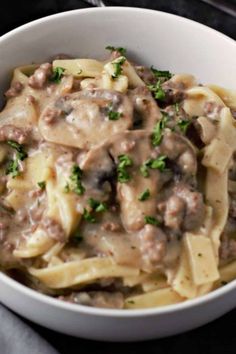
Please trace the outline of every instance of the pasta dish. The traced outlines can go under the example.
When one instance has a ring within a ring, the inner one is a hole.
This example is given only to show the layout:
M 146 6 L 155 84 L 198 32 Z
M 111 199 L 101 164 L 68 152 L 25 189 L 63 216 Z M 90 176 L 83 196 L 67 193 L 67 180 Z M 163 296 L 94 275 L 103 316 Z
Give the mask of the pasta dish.
M 88 306 L 131 309 L 156 307 L 177 303 L 203 295 L 233 280 L 236 276 L 236 93 L 218 86 L 199 84 L 192 75 L 171 73 L 139 65 L 127 59 L 125 48 L 108 46 L 109 55 L 106 60 L 79 59 L 60 54 L 47 63 L 17 67 L 14 71 L 10 88 L 5 93 L 6 103 L 0 114 L 0 258 L 1 270 L 27 286 L 58 299 Z

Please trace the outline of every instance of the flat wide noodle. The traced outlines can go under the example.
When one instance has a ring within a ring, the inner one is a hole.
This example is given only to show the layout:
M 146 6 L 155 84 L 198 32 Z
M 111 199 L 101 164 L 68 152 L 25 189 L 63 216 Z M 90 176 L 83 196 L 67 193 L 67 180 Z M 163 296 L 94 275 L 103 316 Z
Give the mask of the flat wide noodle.
M 125 304 L 125 308 L 128 309 L 148 308 L 155 307 L 159 307 L 177 303 L 181 302 L 185 299 L 180 296 L 174 290 L 169 287 L 168 288 L 155 290 L 145 294 L 129 297 L 126 299 Z
M 34 275 L 38 279 L 47 286 L 54 289 L 66 288 L 74 285 L 90 283 L 102 278 L 115 277 L 136 276 L 140 273 L 138 269 L 124 266 L 120 266 L 114 263 L 114 261 L 110 258 L 90 258 L 81 261 L 69 262 L 62 265 L 57 266 L 49 268 L 38 269 L 32 268 L 29 269 L 30 274 Z

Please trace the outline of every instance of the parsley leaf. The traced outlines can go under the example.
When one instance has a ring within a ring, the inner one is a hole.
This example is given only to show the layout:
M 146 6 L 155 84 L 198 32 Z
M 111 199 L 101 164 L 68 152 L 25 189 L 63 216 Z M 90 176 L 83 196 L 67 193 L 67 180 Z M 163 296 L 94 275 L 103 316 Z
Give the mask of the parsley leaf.
M 69 190 L 71 190 L 75 192 L 75 193 L 79 195 L 83 195 L 85 191 L 85 187 L 83 186 L 81 181 L 83 172 L 78 165 L 74 165 L 72 168 L 70 178 L 70 182 L 67 183 L 65 187 L 65 192 L 69 192 Z
M 106 49 L 111 51 L 111 52 L 115 51 L 119 52 L 122 56 L 125 56 L 126 54 L 126 49 L 122 47 L 106 46 L 105 50 Z
M 151 168 L 152 169 L 157 169 L 161 171 L 162 173 L 166 168 L 166 164 L 165 159 L 166 161 L 167 157 L 168 156 L 163 155 L 159 156 L 159 157 L 155 159 L 151 159 L 147 162 L 147 166 Z
M 184 134 L 186 134 L 188 128 L 191 123 L 191 121 L 189 120 L 180 119 L 177 124 L 179 128 L 182 132 Z
M 157 146 L 161 143 L 163 136 L 164 130 L 169 119 L 169 115 L 165 112 L 162 112 L 162 119 L 155 124 L 152 135 L 152 144 L 153 146 Z
M 108 116 L 109 120 L 118 120 L 122 115 L 123 114 L 117 111 L 113 111 L 112 109 L 112 105 L 111 103 L 108 107 Z
M 44 190 L 46 186 L 46 182 L 44 181 L 39 182 L 37 183 L 40 189 Z
M 177 101 L 174 105 L 175 111 L 177 115 L 180 113 L 180 105 Z
M 10 161 L 7 167 L 6 172 L 7 176 L 9 174 L 11 174 L 14 179 L 16 176 L 20 175 L 19 167 L 18 162 L 18 160 L 16 159 L 14 160 L 10 160 Z
M 143 201 L 147 200 L 150 196 L 150 191 L 151 190 L 147 189 L 142 193 L 141 193 L 138 199 L 139 201 Z
M 90 207 L 96 212 L 102 212 L 107 210 L 108 209 L 106 203 L 98 201 L 92 198 L 89 198 L 88 202 Z
M 154 217 L 152 216 L 146 216 L 145 215 L 144 220 L 146 224 L 150 224 L 155 226 L 159 226 L 160 225 L 160 221 Z
M 126 60 L 126 58 L 125 57 L 121 57 L 116 60 L 112 62 L 112 64 L 114 68 L 114 74 L 112 76 L 113 79 L 115 79 L 119 77 L 121 75 L 122 71 L 122 66 Z
M 23 145 L 20 144 L 15 141 L 11 140 L 8 140 L 7 143 L 9 145 L 14 149 L 17 151 L 17 158 L 22 161 L 26 158 L 28 157 L 28 155 L 24 150 L 24 149 Z
M 157 79 L 158 78 L 164 78 L 166 80 L 170 79 L 172 76 L 172 74 L 168 71 L 165 70 L 165 71 L 158 70 L 156 69 L 152 66 L 151 65 L 151 70 Z
M 146 160 L 142 165 L 141 164 L 140 171 L 144 178 L 145 177 L 149 177 L 149 173 L 148 169 L 157 169 L 161 171 L 159 172 L 164 172 L 164 171 L 166 168 L 166 164 L 165 160 L 167 159 L 167 156 L 161 155 L 158 158 L 154 159 L 150 159 Z
M 117 168 L 118 174 L 118 180 L 120 183 L 124 183 L 128 182 L 131 178 L 131 177 L 127 171 L 126 168 L 133 165 L 133 162 L 131 158 L 127 155 L 123 154 L 118 156 L 119 163 Z
M 146 163 L 145 161 L 140 167 L 140 172 L 142 175 L 142 176 L 146 178 L 147 177 L 149 177 L 149 173 L 147 164 Z
M 11 140 L 8 140 L 7 143 L 10 146 L 14 149 L 16 150 L 16 155 L 14 160 L 10 160 L 6 170 L 6 174 L 12 174 L 13 179 L 14 178 L 19 175 L 20 175 L 19 166 L 19 161 L 23 161 L 24 159 L 28 157 L 28 155 L 24 150 L 24 149 L 23 145 L 20 144 L 15 141 Z
M 53 74 L 50 79 L 50 81 L 52 81 L 58 84 L 61 82 L 62 77 L 65 70 L 64 68 L 60 67 L 57 67 L 53 68 Z
M 155 99 L 162 101 L 166 100 L 165 99 L 165 93 L 161 86 L 161 80 L 159 79 L 155 84 L 151 84 L 147 85 L 148 89 L 153 93 Z
M 83 217 L 85 220 L 91 223 L 95 223 L 96 221 L 96 220 L 92 214 L 85 208 L 84 207 Z

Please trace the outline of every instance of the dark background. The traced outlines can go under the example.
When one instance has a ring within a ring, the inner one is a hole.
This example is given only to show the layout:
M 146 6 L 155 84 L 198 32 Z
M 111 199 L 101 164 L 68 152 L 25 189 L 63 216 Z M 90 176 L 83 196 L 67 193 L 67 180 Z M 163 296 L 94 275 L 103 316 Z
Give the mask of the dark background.
M 169 338 L 140 343 L 116 344 L 89 341 L 75 338 L 56 333 L 26 321 L 62 354 L 73 354 L 78 353 L 89 354 L 93 353 L 100 354 L 137 354 L 135 353 L 160 354 L 178 354 L 187 351 L 193 354 L 236 354 L 236 309 L 226 315 L 210 324 L 193 331 L 180 335 Z M 143 7 L 164 11 L 181 15 L 205 24 L 222 32 L 235 39 L 236 39 L 236 18 L 230 16 L 198 0 L 141 0 L 133 1 L 105 0 L 106 5 L 117 5 Z M 19 1 L 8 0 L 0 2 L 0 7 L 1 18 L 0 25 L 0 35 L 20 25 L 35 19 L 48 15 L 64 11 L 80 8 L 89 7 L 84 1 L 74 0 L 31 0 Z

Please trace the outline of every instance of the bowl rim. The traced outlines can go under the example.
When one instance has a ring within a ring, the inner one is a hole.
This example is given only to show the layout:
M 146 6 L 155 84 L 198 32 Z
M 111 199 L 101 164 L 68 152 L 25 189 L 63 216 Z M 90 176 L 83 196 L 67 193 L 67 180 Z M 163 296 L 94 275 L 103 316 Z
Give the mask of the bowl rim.
M 2 282 L 12 290 L 16 291 L 22 295 L 30 298 L 43 304 L 58 308 L 72 312 L 101 317 L 133 318 L 140 317 L 150 317 L 158 315 L 169 314 L 173 312 L 178 312 L 206 304 L 222 297 L 226 294 L 236 289 L 236 279 L 225 285 L 206 294 L 196 298 L 187 300 L 176 304 L 168 305 L 156 308 L 138 309 L 109 309 L 90 307 L 78 304 L 68 303 L 41 293 L 24 285 L 2 272 L 0 272 L 0 282 Z M 0 47 L 13 36 L 36 25 L 45 23 L 59 19 L 65 16 L 78 16 L 89 13 L 106 12 L 112 12 L 117 11 L 129 13 L 146 13 L 152 16 L 167 18 L 173 21 L 183 22 L 195 27 L 200 28 L 206 32 L 210 32 L 217 37 L 226 41 L 231 45 L 236 47 L 236 41 L 232 38 L 214 29 L 190 19 L 173 14 L 160 11 L 135 7 L 109 6 L 111 7 L 91 8 L 79 9 L 67 11 L 43 17 L 20 26 L 8 32 L 0 37 Z

